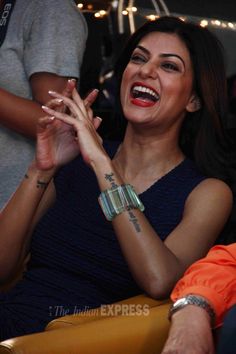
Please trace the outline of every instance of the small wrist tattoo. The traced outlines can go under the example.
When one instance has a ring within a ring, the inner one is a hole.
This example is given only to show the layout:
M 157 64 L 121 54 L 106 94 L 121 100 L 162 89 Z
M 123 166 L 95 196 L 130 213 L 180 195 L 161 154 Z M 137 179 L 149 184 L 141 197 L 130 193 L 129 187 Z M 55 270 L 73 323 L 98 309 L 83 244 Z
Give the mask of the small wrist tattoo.
M 141 228 L 138 222 L 138 220 L 134 214 L 132 213 L 134 212 L 129 211 L 129 218 L 130 216 L 129 220 L 133 225 L 137 233 L 138 231 L 138 233 L 141 232 Z
M 118 187 L 118 186 L 115 182 L 114 178 L 114 174 L 112 173 L 108 174 L 105 174 L 105 179 L 111 183 L 111 188 L 113 189 Z
M 39 188 L 46 188 L 47 187 L 49 183 L 48 182 L 44 182 L 39 180 L 37 180 L 37 184 L 36 187 Z
M 42 188 L 42 189 L 47 187 L 49 183 L 50 182 L 46 182 L 38 180 L 37 179 L 36 186 L 38 188 Z M 29 179 L 29 175 L 27 174 L 24 175 L 25 179 Z

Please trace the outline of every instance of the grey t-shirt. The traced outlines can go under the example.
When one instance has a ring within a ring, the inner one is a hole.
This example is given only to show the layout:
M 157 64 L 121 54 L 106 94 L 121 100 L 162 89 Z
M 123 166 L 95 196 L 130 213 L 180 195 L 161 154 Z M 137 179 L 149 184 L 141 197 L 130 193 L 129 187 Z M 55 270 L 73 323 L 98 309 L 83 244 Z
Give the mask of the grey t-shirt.
M 76 6 L 73 0 L 17 0 L 12 13 L 5 39 L 0 49 L 0 87 L 18 96 L 30 99 L 32 98 L 29 79 L 32 74 L 39 72 L 47 72 L 54 73 L 60 76 L 78 78 L 84 52 L 87 35 L 87 27 L 85 19 Z M 4 127 L 1 123 L 1 116 L 0 118 L 0 208 L 3 206 L 17 186 L 24 175 L 28 165 L 32 159 L 34 154 L 34 142 Z

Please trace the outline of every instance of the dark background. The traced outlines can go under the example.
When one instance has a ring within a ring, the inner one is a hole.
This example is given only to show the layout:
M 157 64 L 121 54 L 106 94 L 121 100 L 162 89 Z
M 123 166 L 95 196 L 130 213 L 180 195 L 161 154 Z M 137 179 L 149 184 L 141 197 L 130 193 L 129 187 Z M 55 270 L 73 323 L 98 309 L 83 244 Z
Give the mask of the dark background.
M 223 19 L 231 21 L 236 21 L 236 0 L 175 0 L 164 0 L 170 12 L 174 12 L 178 13 L 191 15 L 203 17 L 214 17 Z M 111 1 L 107 0 L 88 0 L 84 1 L 81 1 L 85 5 L 85 9 L 88 4 L 92 4 L 94 9 L 106 8 Z M 147 8 L 153 8 L 151 0 L 138 0 L 134 2 L 134 6 L 138 7 Z M 127 0 L 123 2 L 127 5 Z M 77 0 L 77 3 L 81 2 Z

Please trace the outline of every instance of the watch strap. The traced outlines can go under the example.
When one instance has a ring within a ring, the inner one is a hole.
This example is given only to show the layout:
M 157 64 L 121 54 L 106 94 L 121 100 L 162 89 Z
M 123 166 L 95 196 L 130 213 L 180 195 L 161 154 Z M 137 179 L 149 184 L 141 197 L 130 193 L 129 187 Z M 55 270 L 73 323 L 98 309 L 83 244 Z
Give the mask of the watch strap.
M 215 313 L 213 309 L 207 300 L 200 296 L 191 294 L 186 296 L 175 301 L 172 305 L 169 311 L 168 319 L 170 320 L 174 313 L 187 306 L 188 305 L 194 305 L 203 308 L 208 314 L 210 318 L 211 322 L 211 326 L 214 327 L 215 321 Z

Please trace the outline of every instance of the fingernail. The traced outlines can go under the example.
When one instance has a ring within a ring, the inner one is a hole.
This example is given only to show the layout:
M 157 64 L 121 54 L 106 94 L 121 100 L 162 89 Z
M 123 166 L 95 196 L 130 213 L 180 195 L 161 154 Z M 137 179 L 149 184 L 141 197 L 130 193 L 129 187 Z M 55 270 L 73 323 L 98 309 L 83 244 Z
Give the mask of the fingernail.
M 63 99 L 56 99 L 56 102 L 61 103 L 63 102 Z
M 87 96 L 93 92 L 95 93 L 96 91 L 96 93 L 100 91 L 96 88 L 91 89 L 89 92 L 88 90 Z
M 48 118 L 51 120 L 52 122 L 55 118 L 55 116 L 52 116 Z
M 101 117 L 97 116 L 96 117 L 97 119 L 101 121 L 103 120 Z
M 56 92 L 51 90 L 49 90 L 48 93 L 53 95 L 57 93 Z
M 76 82 L 76 79 L 72 78 L 68 79 L 69 82 Z

